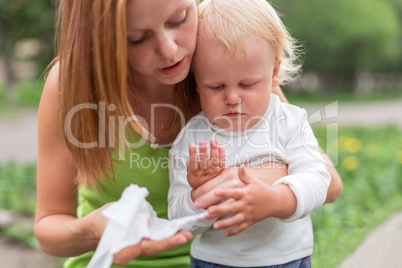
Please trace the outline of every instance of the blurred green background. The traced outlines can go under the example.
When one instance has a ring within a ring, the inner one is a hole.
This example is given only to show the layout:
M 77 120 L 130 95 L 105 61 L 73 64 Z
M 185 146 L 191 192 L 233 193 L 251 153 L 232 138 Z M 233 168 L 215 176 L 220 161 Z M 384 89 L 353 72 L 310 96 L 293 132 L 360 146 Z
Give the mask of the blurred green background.
M 281 14 L 283 20 L 293 36 L 298 39 L 303 63 L 303 74 L 300 80 L 288 86 L 284 90 L 291 103 L 303 105 L 307 103 L 324 104 L 338 100 L 340 104 L 400 100 L 402 104 L 402 0 L 339 0 L 335 1 L 319 0 L 271 0 L 272 4 Z M 402 134 L 401 125 L 378 125 L 374 123 L 370 126 L 350 125 L 339 125 L 336 142 L 336 157 L 337 169 L 344 181 L 344 192 L 334 204 L 326 205 L 312 214 L 315 233 L 315 252 L 313 256 L 314 267 L 336 267 L 363 241 L 367 233 L 394 213 L 402 209 Z M 54 56 L 54 7 L 51 0 L 0 0 L 0 116 L 0 128 L 3 119 L 20 110 L 36 112 L 43 86 L 44 70 Z M 37 244 L 32 232 L 32 219 L 35 208 L 35 163 L 3 161 L 0 165 L 0 211 L 7 211 L 14 217 L 6 224 L 0 224 L 0 238 L 36 248 Z M 313 128 L 324 150 L 329 145 L 327 127 L 318 125 Z M 394 112 L 402 115 L 402 108 Z

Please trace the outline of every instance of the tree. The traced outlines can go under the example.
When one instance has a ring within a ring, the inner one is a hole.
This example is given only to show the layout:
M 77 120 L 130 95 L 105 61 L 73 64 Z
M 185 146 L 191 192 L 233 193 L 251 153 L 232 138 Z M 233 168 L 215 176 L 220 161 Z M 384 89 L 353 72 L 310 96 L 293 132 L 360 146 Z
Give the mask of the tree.
M 387 66 L 399 53 L 398 38 L 400 30 L 398 15 L 389 2 L 380 0 L 338 0 L 334 1 L 312 0 L 307 1 L 293 0 L 276 0 L 272 2 L 280 12 L 284 13 L 284 21 L 294 37 L 302 41 L 306 49 L 304 68 L 318 72 L 322 76 L 327 93 L 332 93 L 341 81 L 352 82 L 357 69 L 378 70 Z
M 17 41 L 23 38 L 35 38 L 40 39 L 43 46 L 44 55 L 43 53 L 40 58 L 49 60 L 49 54 L 53 54 L 53 50 L 50 48 L 53 44 L 53 28 L 54 22 L 52 12 L 51 0 L 0 0 L 0 51 L 3 56 L 3 61 L 5 66 L 6 76 L 6 95 L 9 101 L 14 101 L 14 90 L 13 90 L 16 77 L 12 65 L 14 57 L 13 49 Z

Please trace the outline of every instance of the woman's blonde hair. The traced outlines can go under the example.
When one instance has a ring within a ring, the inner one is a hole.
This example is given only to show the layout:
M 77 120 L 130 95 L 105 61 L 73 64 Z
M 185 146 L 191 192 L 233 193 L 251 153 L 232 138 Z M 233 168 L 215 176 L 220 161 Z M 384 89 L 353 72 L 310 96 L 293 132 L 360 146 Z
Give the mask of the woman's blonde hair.
M 59 62 L 59 126 L 63 128 L 70 111 L 81 104 L 102 104 L 106 107 L 105 112 L 102 116 L 95 109 L 80 109 L 71 120 L 70 134 L 81 143 L 88 144 L 96 142 L 97 146 L 90 148 L 83 148 L 70 143 L 70 137 L 65 136 L 65 142 L 72 155 L 78 170 L 77 183 L 97 187 L 99 182 L 113 174 L 113 165 L 112 154 L 118 154 L 118 146 L 112 146 L 108 148 L 106 144 L 101 144 L 101 140 L 119 142 L 124 144 L 118 126 L 114 131 L 109 129 L 109 121 L 120 116 L 130 118 L 134 115 L 127 95 L 128 71 L 126 18 L 126 0 L 59 0 L 57 27 L 57 37 L 58 55 L 54 62 Z M 196 95 L 192 79 L 187 79 L 176 86 L 176 104 L 183 112 L 187 118 L 191 117 L 194 105 L 194 99 Z M 141 136 L 146 131 L 138 121 L 130 120 L 130 127 Z M 176 118 L 172 121 L 170 129 L 177 132 L 180 130 L 180 120 Z
M 282 85 L 293 81 L 299 75 L 300 66 L 297 62 L 295 39 L 292 38 L 273 7 L 265 0 L 205 0 L 200 4 L 199 11 L 199 33 L 203 34 L 203 38 L 211 41 L 215 40 L 233 55 L 239 48 L 244 52 L 246 39 L 251 36 L 263 39 L 273 46 L 276 50 L 278 56 L 281 60 L 281 64 L 279 76 L 279 83 Z

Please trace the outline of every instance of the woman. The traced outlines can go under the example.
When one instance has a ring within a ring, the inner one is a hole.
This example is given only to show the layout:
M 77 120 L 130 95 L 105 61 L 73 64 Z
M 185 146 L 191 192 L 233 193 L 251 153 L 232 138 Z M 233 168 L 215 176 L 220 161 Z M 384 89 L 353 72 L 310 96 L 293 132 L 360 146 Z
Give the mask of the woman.
M 192 79 L 188 75 L 196 41 L 197 25 L 197 0 L 95 0 L 91 1 L 61 0 L 59 11 L 59 53 L 47 79 L 40 104 L 38 121 L 39 143 L 37 179 L 37 208 L 35 222 L 35 233 L 41 249 L 51 255 L 63 257 L 79 256 L 67 260 L 65 267 L 86 266 L 96 248 L 107 222 L 100 212 L 109 203 L 118 199 L 125 187 L 132 183 L 147 188 L 150 193 L 148 200 L 160 217 L 167 217 L 168 168 L 162 161 L 167 158 L 169 144 L 174 140 L 183 123 L 200 110 Z M 189 267 L 189 245 L 185 243 L 191 239 L 191 233 L 184 232 L 162 241 L 146 241 L 126 249 L 115 255 L 115 263 L 121 265 L 138 256 L 153 256 L 149 258 L 139 257 L 129 264 L 135 267 Z M 212 189 L 223 183 L 229 184 L 237 173 L 229 168 L 217 178 L 195 190 L 205 208 L 216 202 L 211 193 Z M 250 174 L 272 182 L 287 174 L 286 167 L 271 170 L 257 169 L 250 170 Z M 343 187 L 334 168 L 331 172 L 334 183 L 330 188 L 328 201 L 334 201 Z M 146 160 L 154 166 L 145 165 L 141 160 Z M 160 108 L 154 104 L 164 104 Z

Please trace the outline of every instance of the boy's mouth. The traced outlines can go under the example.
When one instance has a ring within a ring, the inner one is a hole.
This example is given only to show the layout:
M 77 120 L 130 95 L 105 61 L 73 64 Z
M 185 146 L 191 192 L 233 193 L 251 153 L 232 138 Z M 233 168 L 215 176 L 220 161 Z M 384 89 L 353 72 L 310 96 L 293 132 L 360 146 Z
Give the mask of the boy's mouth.
M 244 113 L 234 112 L 230 112 L 225 114 L 224 115 L 224 116 L 231 117 L 236 117 L 241 116 L 246 114 Z

